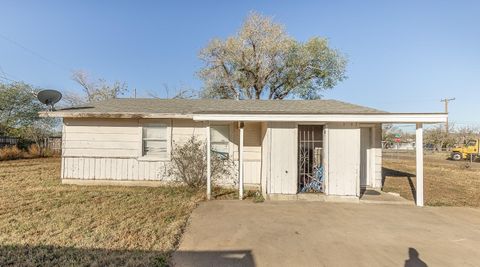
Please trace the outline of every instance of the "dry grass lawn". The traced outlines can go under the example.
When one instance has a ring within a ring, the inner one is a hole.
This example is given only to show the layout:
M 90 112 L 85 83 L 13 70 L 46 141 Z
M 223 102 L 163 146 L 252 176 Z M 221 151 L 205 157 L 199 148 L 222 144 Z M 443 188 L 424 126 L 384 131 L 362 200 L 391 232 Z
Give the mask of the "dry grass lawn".
M 425 204 L 433 206 L 461 206 L 480 207 L 480 162 L 473 162 L 469 167 L 464 161 L 456 162 L 446 159 L 448 155 L 442 154 L 426 154 L 424 158 L 424 192 Z M 410 153 L 403 153 L 399 155 L 384 153 L 383 161 L 384 185 L 383 190 L 387 192 L 395 192 L 399 193 L 404 197 L 411 200 L 414 200 L 415 172 L 415 157 L 414 152 Z
M 164 187 L 156 188 L 134 187 L 109 187 L 61 185 L 59 180 L 60 158 L 46 159 L 17 160 L 0 162 L 0 265 L 41 266 L 55 265 L 60 266 L 161 266 L 167 262 L 170 254 L 175 248 L 188 218 L 197 203 L 203 195 L 183 187 Z

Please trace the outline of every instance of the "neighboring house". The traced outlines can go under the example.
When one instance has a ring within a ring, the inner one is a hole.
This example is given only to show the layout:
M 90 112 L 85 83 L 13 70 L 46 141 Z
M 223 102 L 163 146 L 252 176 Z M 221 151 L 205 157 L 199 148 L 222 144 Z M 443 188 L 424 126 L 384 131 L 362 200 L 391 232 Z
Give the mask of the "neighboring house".
M 394 142 L 390 142 L 382 141 L 382 147 L 383 149 L 400 150 L 415 150 L 415 141 L 413 140 L 406 140 L 408 141 Z
M 267 198 L 275 198 L 286 195 L 295 196 L 317 176 L 316 169 L 322 165 L 324 195 L 329 196 L 358 199 L 361 187 L 381 188 L 382 184 L 381 164 L 382 160 L 381 147 L 382 123 L 417 123 L 417 138 L 422 139 L 422 123 L 437 123 L 446 121 L 448 115 L 441 113 L 389 113 L 370 108 L 332 100 L 225 100 L 201 99 L 197 100 L 131 99 L 115 99 L 102 102 L 90 103 L 85 106 L 42 113 L 42 116 L 63 117 L 63 133 L 61 178 L 64 183 L 87 184 L 127 184 L 148 185 L 171 180 L 166 171 L 170 162 L 170 153 L 174 145 L 185 141 L 194 135 L 204 140 L 214 151 L 227 154 L 241 167 L 234 178 L 239 184 L 240 196 L 246 186 L 260 187 Z M 423 205 L 423 154 L 417 154 L 417 204 Z M 209 186 L 207 194 L 211 196 Z

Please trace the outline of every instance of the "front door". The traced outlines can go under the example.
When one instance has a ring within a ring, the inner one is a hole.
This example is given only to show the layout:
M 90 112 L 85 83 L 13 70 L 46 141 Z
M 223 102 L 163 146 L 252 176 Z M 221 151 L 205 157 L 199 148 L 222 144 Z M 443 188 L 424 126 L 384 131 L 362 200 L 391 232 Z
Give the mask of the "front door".
M 268 193 L 279 194 L 297 194 L 297 178 L 296 180 L 297 167 L 296 163 L 297 153 L 296 141 L 297 131 L 296 124 L 291 122 L 270 122 L 270 146 L 271 150 L 270 157 L 270 164 L 269 168 L 271 173 Z

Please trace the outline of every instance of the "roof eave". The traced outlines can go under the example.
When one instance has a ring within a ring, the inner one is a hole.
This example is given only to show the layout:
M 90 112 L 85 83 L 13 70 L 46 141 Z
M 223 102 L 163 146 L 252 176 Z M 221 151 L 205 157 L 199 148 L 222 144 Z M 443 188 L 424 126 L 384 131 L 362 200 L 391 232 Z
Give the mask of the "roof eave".
M 47 111 L 38 112 L 40 117 L 46 117 L 69 118 L 95 118 L 116 119 L 129 119 L 152 118 L 158 119 L 161 118 L 175 118 L 192 119 L 192 114 L 168 113 L 150 113 L 128 112 L 87 112 L 55 111 L 51 112 Z
M 368 113 L 322 114 L 290 114 L 268 113 L 257 114 L 249 113 L 222 113 L 214 114 L 210 113 L 194 114 L 166 113 L 149 113 L 127 112 L 87 112 L 55 111 L 51 112 L 47 111 L 43 111 L 38 114 L 42 117 L 82 118 L 96 118 L 113 119 L 117 118 L 126 119 L 131 119 L 150 118 L 154 119 L 165 118 L 171 118 L 192 119 L 196 121 L 288 121 L 295 122 L 299 121 L 304 122 L 351 122 L 374 123 L 445 123 L 449 115 L 445 113 Z
M 355 113 L 357 114 L 193 114 L 193 120 L 198 121 L 288 121 L 295 122 L 299 121 L 304 122 L 351 122 L 374 123 L 442 123 L 447 122 L 448 114 L 444 113 L 381 113 L 361 114 Z

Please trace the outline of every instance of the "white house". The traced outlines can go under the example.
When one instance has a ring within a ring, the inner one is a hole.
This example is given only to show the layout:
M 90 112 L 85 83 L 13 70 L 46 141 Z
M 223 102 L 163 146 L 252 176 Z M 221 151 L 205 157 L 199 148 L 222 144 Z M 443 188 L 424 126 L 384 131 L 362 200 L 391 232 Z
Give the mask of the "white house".
M 381 123 L 416 123 L 417 163 L 417 205 L 423 205 L 423 123 L 444 123 L 448 116 L 443 113 L 389 113 L 369 108 L 333 100 L 243 100 L 115 99 L 45 113 L 41 115 L 63 118 L 62 162 L 61 177 L 63 183 L 88 184 L 125 184 L 144 185 L 159 184 L 170 179 L 166 174 L 173 145 L 183 142 L 193 135 L 203 139 L 209 148 L 206 156 L 209 162 L 212 151 L 224 153 L 237 163 L 239 191 L 242 197 L 244 187 L 259 186 L 267 199 L 285 195 L 295 196 L 317 176 L 317 168 L 322 167 L 323 195 L 346 198 L 359 198 L 361 187 L 381 188 Z M 206 194 L 210 196 L 210 185 Z

